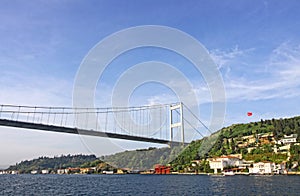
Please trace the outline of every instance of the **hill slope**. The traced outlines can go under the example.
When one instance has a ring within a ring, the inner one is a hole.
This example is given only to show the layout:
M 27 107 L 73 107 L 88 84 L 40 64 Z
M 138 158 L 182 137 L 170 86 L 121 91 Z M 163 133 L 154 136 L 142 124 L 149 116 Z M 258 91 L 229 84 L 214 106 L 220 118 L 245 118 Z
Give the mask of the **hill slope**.
M 172 161 L 180 151 L 182 149 L 179 147 L 174 147 L 170 148 L 156 148 L 142 149 L 131 151 L 127 151 L 114 154 L 103 157 L 101 159 L 106 162 L 113 166 L 120 168 L 129 168 L 141 170 L 153 168 L 154 164 L 166 164 Z
M 172 163 L 173 168 L 183 168 L 190 165 L 192 160 L 199 159 L 204 159 L 208 157 L 213 157 L 238 153 L 243 154 L 243 158 L 247 160 L 254 160 L 255 162 L 262 161 L 270 161 L 278 163 L 288 160 L 287 153 L 274 153 L 275 141 L 282 139 L 284 135 L 297 134 L 298 136 L 297 140 L 299 143 L 300 131 L 300 116 L 283 119 L 262 120 L 259 122 L 253 122 L 245 124 L 236 124 L 223 128 L 215 134 L 217 137 L 213 146 L 205 153 L 201 152 L 203 140 L 192 142 Z M 300 166 L 300 146 L 296 145 L 291 145 L 291 155 L 289 162 L 297 162 Z M 248 138 L 252 138 L 253 142 L 251 143 Z M 208 165 L 204 161 L 203 166 Z M 284 145 L 277 145 L 277 148 Z M 252 149 L 250 153 L 248 149 Z
M 79 167 L 84 164 L 88 162 L 92 162 L 98 160 L 95 155 L 69 155 L 65 156 L 63 155 L 59 157 L 48 158 L 50 157 L 40 157 L 36 159 L 30 160 L 26 160 L 16 164 L 17 165 L 11 166 L 6 170 L 17 170 L 21 172 L 19 173 L 28 173 L 33 170 L 51 169 L 55 169 L 55 170 L 60 168 L 63 169 L 71 167 Z
M 258 143 L 254 143 L 249 146 L 240 147 L 242 145 L 244 136 L 251 136 L 256 137 L 262 134 L 272 133 L 275 140 L 281 139 L 285 135 L 298 134 L 298 140 L 299 142 L 300 130 L 300 116 L 296 117 L 283 119 L 262 120 L 258 122 L 253 122 L 245 124 L 236 124 L 223 128 L 208 138 L 201 139 L 193 142 L 183 149 L 174 149 L 168 148 L 154 149 L 130 151 L 127 151 L 103 157 L 103 160 L 115 166 L 125 168 L 134 168 L 138 169 L 153 168 L 153 165 L 160 163 L 161 164 L 165 164 L 170 163 L 175 171 L 179 170 L 191 164 L 191 161 L 204 158 L 237 153 L 242 153 L 247 155 L 249 160 L 253 154 L 247 152 L 247 147 L 255 146 L 261 150 L 254 151 L 254 154 L 259 154 L 260 157 L 264 157 L 267 160 L 275 160 L 278 162 L 287 158 L 286 155 L 282 155 L 274 156 L 274 154 L 270 152 L 272 148 L 270 146 Z M 207 163 L 204 163 L 203 167 L 207 167 Z M 263 159 L 257 159 L 260 160 L 265 160 Z

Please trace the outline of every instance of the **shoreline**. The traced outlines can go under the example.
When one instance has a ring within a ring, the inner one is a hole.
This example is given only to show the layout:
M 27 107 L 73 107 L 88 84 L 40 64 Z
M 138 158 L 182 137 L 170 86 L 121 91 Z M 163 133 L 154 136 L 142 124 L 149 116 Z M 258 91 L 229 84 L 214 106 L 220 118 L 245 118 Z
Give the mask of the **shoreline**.
M 124 175 L 159 175 L 157 176 L 164 175 L 187 175 L 191 176 L 193 175 L 212 176 L 252 176 L 295 176 L 300 175 L 300 172 L 290 172 L 286 174 L 258 174 L 240 173 L 232 175 L 225 175 L 222 173 L 216 173 L 218 174 L 212 173 L 179 173 L 161 174 L 142 173 L 132 174 L 116 174 L 118 173 L 110 174 L 95 174 L 97 173 L 85 174 L 78 173 L 70 174 L 57 174 L 53 173 L 45 174 L 32 174 L 28 173 L 16 174 L 7 173 L 3 174 L 0 174 L 0 176 L 6 176 L 10 175 L 14 176 L 19 175 L 33 175 L 31 176 L 40 175 L 44 176 L 49 175 L 60 175 L 58 176 L 65 175 L 119 175 L 117 176 Z

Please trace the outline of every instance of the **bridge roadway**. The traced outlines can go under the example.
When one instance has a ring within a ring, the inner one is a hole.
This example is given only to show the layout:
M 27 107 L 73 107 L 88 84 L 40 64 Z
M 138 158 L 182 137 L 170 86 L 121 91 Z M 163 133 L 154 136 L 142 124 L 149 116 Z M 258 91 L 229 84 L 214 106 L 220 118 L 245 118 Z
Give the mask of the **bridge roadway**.
M 66 127 L 61 126 L 49 125 L 26 122 L 9 120 L 4 119 L 0 119 L 0 126 L 14 127 L 17 128 L 31 129 L 44 131 L 48 131 L 62 133 L 77 134 L 91 136 L 106 137 L 111 138 L 138 141 L 156 143 L 162 144 L 173 145 L 179 145 L 183 142 L 165 140 L 163 139 L 151 138 L 136 136 L 127 135 L 115 133 L 97 131 Z M 184 143 L 185 146 L 189 143 Z

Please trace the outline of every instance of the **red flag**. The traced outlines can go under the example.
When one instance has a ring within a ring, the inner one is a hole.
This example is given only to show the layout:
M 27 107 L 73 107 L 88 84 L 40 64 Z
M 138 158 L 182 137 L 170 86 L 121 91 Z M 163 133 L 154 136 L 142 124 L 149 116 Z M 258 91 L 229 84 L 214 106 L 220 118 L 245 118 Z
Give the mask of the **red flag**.
M 247 116 L 252 116 L 252 112 L 247 112 Z

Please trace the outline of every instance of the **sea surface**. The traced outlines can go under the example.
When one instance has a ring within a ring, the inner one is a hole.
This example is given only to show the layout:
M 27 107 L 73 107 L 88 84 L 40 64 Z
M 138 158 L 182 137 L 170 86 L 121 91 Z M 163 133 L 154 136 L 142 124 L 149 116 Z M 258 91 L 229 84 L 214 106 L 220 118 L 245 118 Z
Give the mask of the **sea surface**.
M 0 195 L 300 195 L 300 176 L 218 176 L 196 175 L 27 175 L 0 175 Z

